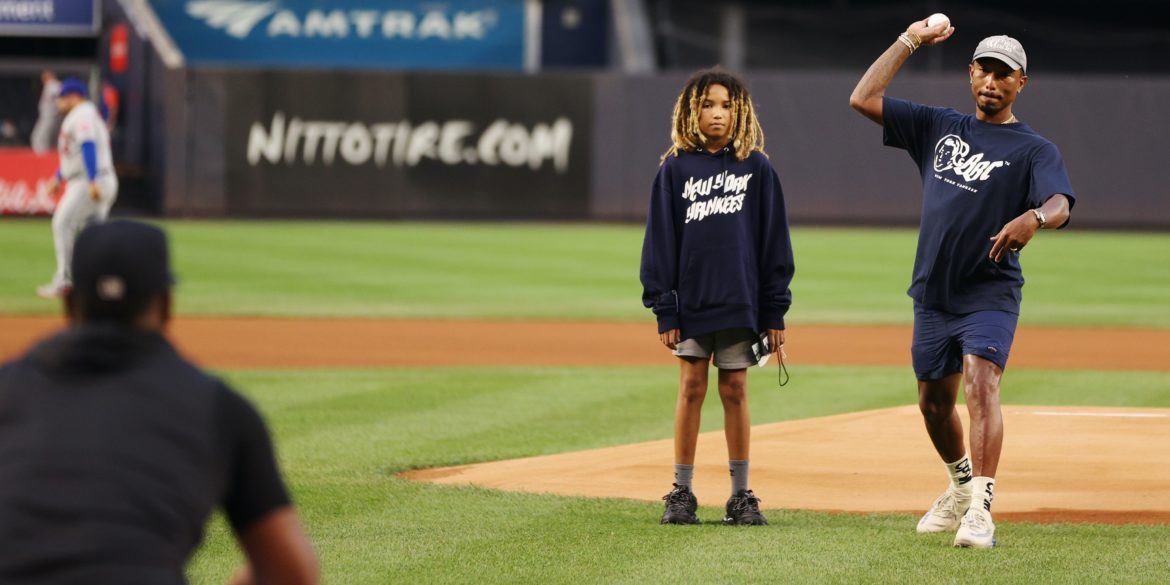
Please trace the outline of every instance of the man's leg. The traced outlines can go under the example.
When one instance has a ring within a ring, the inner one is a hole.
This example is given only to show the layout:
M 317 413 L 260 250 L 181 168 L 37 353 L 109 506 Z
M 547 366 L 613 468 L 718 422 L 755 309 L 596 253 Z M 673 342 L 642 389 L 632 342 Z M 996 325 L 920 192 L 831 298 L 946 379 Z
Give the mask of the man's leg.
M 996 473 L 1002 449 L 1003 435 L 1003 422 L 1001 409 L 999 388 L 1003 370 L 991 361 L 972 355 L 965 355 L 964 360 L 965 367 L 963 375 L 967 407 L 970 415 L 970 433 L 971 455 L 974 476 L 994 478 Z
M 116 200 L 119 186 L 117 179 L 112 174 L 98 179 L 98 183 L 101 196 L 100 202 L 96 203 L 95 207 L 93 221 L 105 222 Z
M 970 438 L 972 461 L 975 476 L 972 481 L 972 504 L 962 519 L 954 545 L 964 547 L 989 548 L 995 546 L 995 530 L 991 515 L 991 506 L 994 494 L 996 472 L 1002 448 L 1003 426 L 999 387 L 1003 371 L 1000 366 L 984 358 L 969 354 L 964 356 L 964 381 L 967 404 L 971 420 Z
M 944 462 L 955 462 L 964 456 L 962 423 L 955 409 L 961 377 L 962 363 L 960 348 L 951 331 L 952 315 L 916 306 L 911 351 L 913 366 L 918 382 L 919 406 L 929 435 L 936 450 Z
M 962 422 L 955 407 L 961 374 L 956 373 L 937 380 L 918 380 L 919 406 L 928 433 L 936 450 L 944 462 L 958 461 L 965 455 Z
M 51 223 L 57 266 L 54 276 L 50 284 L 37 290 L 43 296 L 53 296 L 60 293 L 60 288 L 71 284 L 71 264 L 74 242 L 78 233 L 93 210 L 93 206 L 89 200 L 87 190 L 88 186 L 84 182 L 76 181 L 67 185 L 55 211 Z
M 957 529 L 971 502 L 971 465 L 964 448 L 962 423 L 955 406 L 961 374 L 952 374 L 939 380 L 919 380 L 919 406 L 929 435 L 950 476 L 951 484 L 920 519 L 916 530 L 920 533 L 950 532 Z
M 920 519 L 916 530 L 920 533 L 950 532 L 958 529 L 960 521 L 970 504 L 970 463 L 965 451 L 962 422 L 955 408 L 960 383 L 962 364 L 960 352 L 952 331 L 953 316 L 916 306 L 912 352 L 915 373 L 918 378 L 919 406 L 928 435 L 947 470 L 951 483 Z
M 996 545 L 995 527 L 990 514 L 995 487 L 995 478 L 1002 449 L 1003 435 L 1003 422 L 1000 401 L 1000 383 L 1013 340 L 1017 315 L 996 311 L 984 311 L 965 317 L 962 326 L 965 394 L 971 421 L 970 438 L 973 471 L 971 505 L 962 520 L 954 542 L 955 546 L 989 548 Z

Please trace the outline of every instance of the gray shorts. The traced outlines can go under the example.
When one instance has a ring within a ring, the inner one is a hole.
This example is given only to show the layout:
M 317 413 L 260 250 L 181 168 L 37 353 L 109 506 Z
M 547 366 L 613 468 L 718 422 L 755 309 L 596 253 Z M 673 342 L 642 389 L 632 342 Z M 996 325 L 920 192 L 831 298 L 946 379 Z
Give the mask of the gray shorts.
M 704 359 L 709 359 L 714 356 L 713 363 L 717 369 L 745 369 L 757 363 L 751 346 L 758 341 L 758 337 L 751 329 L 741 328 L 719 331 L 709 334 L 687 339 L 679 343 L 673 353 L 677 356 Z

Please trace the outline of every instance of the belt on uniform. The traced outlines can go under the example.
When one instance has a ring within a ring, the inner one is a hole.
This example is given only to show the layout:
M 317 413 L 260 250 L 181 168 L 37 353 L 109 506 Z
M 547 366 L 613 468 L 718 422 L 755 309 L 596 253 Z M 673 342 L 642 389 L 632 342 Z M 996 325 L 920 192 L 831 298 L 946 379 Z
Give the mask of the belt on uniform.
M 103 178 L 113 176 L 113 172 L 110 170 L 101 170 L 95 175 L 95 179 Z M 67 181 L 82 180 L 87 178 L 84 174 L 76 174 L 64 178 Z

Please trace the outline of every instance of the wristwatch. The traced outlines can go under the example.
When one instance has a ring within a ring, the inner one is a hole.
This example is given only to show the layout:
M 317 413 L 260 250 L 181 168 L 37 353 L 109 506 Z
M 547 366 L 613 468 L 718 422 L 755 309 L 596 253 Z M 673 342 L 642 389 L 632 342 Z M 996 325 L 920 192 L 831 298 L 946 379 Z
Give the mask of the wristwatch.
M 1045 214 L 1038 208 L 1030 209 L 1034 215 L 1039 223 L 1039 228 L 1044 228 L 1047 222 Z

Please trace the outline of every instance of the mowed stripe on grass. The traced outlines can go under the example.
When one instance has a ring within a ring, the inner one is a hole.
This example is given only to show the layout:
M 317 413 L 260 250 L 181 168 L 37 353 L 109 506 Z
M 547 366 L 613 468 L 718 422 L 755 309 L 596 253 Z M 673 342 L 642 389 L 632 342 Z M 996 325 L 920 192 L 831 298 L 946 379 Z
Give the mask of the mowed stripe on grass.
M 641 225 L 372 222 L 186 221 L 161 221 L 171 236 L 175 270 L 179 278 L 176 309 L 180 315 L 298 317 L 585 320 L 647 322 L 652 318 L 642 306 L 638 275 L 643 232 Z M 1170 269 L 1170 234 L 1088 232 L 1071 229 L 1038 234 L 1021 256 L 1027 281 L 1022 318 L 1024 325 L 1170 328 Z M 911 301 L 907 296 L 917 237 L 914 229 L 838 229 L 795 226 L 791 232 L 797 270 L 792 284 L 794 303 L 787 320 L 792 328 L 804 323 L 909 324 L 912 318 Z M 35 297 L 34 287 L 48 280 L 54 267 L 49 222 L 0 220 L 0 250 L 4 250 L 4 270 L 0 272 L 0 314 L 59 314 L 60 306 Z

